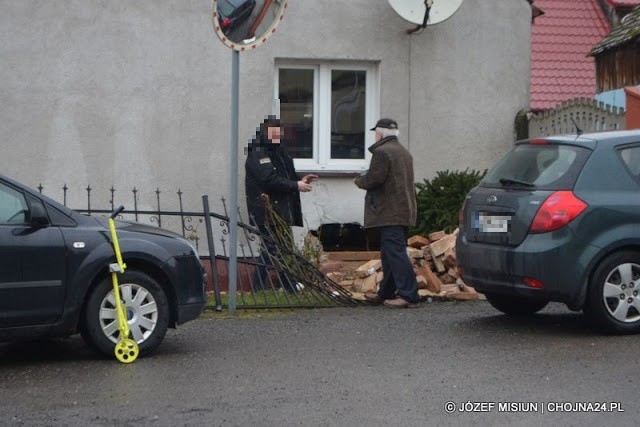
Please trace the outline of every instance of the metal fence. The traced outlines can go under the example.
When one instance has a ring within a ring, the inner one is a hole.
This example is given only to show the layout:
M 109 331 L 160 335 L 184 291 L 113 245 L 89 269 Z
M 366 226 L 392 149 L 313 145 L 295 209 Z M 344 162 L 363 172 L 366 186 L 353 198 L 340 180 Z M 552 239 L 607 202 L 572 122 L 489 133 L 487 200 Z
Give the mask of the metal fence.
M 268 232 L 264 233 L 245 222 L 239 211 L 238 233 L 238 250 L 236 307 L 241 308 L 252 308 L 267 309 L 271 308 L 351 306 L 360 304 L 350 293 L 329 279 L 293 245 L 282 244 L 278 237 Z M 134 187 L 128 196 L 116 199 L 116 191 L 113 186 L 109 189 L 110 199 L 107 207 L 97 207 L 92 202 L 92 189 L 89 184 L 84 190 L 86 197 L 86 206 L 71 208 L 86 215 L 107 215 L 114 211 L 124 199 L 130 199 L 119 219 L 145 223 L 173 231 L 194 243 L 200 254 L 209 278 L 208 290 L 214 294 L 216 310 L 220 310 L 226 305 L 225 296 L 229 288 L 228 278 L 229 244 L 229 214 L 225 198 L 220 199 L 223 213 L 210 212 L 208 195 L 202 196 L 202 211 L 188 211 L 183 208 L 183 193 L 180 189 L 175 193 L 178 199 L 168 202 L 159 188 L 152 192 L 152 203 L 141 203 L 141 191 Z M 70 188 L 65 183 L 62 188 L 62 202 L 66 207 Z M 178 210 L 163 210 L 163 205 L 177 202 Z M 37 190 L 47 195 L 43 186 L 39 185 Z M 139 209 L 140 205 L 154 206 L 150 209 Z M 134 208 L 128 210 L 127 205 Z

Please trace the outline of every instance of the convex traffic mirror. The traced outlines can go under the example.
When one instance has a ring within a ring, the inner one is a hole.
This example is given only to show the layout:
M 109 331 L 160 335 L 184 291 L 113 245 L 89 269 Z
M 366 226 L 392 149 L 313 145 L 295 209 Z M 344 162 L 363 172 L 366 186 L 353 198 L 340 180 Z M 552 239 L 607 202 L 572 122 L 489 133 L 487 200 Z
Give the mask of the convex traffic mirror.
M 273 34 L 283 17 L 288 4 L 288 0 L 213 0 L 213 8 L 212 21 L 215 32 L 224 44 L 238 51 L 253 49 L 262 44 Z

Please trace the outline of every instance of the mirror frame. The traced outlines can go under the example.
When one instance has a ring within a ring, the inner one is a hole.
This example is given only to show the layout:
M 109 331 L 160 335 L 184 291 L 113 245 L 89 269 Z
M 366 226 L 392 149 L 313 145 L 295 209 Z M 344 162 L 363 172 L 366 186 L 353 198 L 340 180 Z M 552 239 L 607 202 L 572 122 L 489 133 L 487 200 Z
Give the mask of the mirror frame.
M 223 44 L 235 50 L 240 52 L 253 49 L 265 43 L 271 35 L 276 32 L 278 26 L 284 17 L 286 10 L 288 6 L 289 0 L 281 0 L 281 5 L 275 18 L 265 33 L 254 37 L 250 43 L 235 42 L 229 39 L 223 32 L 219 22 L 217 8 L 217 4 L 219 0 L 212 0 L 212 23 L 214 31 Z

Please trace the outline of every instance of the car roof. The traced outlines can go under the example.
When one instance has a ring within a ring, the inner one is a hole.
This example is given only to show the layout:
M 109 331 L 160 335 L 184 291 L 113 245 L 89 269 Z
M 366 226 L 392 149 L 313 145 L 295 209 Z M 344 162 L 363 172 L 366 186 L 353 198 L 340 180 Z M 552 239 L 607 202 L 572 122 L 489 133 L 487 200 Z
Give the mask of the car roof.
M 516 143 L 527 143 L 536 140 L 545 140 L 551 142 L 580 146 L 592 149 L 599 144 L 616 145 L 636 142 L 640 142 L 640 129 L 632 130 L 605 131 L 597 132 L 592 132 L 580 134 L 572 134 L 544 136 L 533 138 L 526 140 L 519 141 Z

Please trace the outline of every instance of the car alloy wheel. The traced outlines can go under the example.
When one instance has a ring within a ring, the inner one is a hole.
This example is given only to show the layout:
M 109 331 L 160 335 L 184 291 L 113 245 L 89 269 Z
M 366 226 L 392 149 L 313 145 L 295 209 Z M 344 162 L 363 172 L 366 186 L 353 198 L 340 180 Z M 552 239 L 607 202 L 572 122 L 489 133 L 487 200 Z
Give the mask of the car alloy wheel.
M 617 266 L 611 270 L 605 279 L 602 292 L 602 296 L 605 308 L 612 317 L 621 322 L 628 323 L 637 322 L 640 318 L 640 265 L 635 263 L 624 263 Z
M 143 287 L 132 283 L 126 283 L 120 285 L 121 298 L 125 308 L 125 313 L 132 338 L 140 344 L 152 334 L 156 326 L 158 318 L 158 310 L 156 302 L 152 294 Z M 118 320 L 115 297 L 113 290 L 105 296 L 100 306 L 99 318 L 102 329 L 106 336 L 114 343 L 118 341 L 120 337 Z
M 140 352 L 143 356 L 152 352 L 163 340 L 170 322 L 170 304 L 164 291 L 156 279 L 142 271 L 128 270 L 119 276 L 121 298 L 125 305 L 125 311 L 131 336 L 138 344 Z M 111 277 L 104 277 L 91 292 L 84 306 L 80 330 L 85 341 L 96 350 L 108 356 L 112 355 L 116 344 L 119 338 L 119 326 L 115 308 L 116 304 Z
M 586 303 L 583 308 L 586 316 L 595 326 L 607 333 L 627 334 L 640 332 L 640 253 L 635 251 L 622 251 L 611 254 L 601 261 L 591 277 Z

